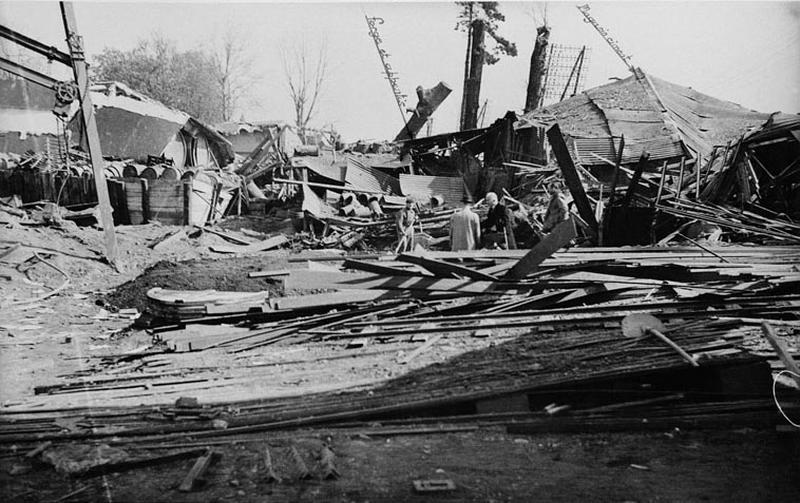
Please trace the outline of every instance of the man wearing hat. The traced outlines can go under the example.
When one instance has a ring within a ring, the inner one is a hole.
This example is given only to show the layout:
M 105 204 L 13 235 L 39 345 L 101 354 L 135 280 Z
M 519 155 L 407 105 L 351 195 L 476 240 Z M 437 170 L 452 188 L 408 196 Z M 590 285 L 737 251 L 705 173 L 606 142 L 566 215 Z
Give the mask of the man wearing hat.
M 396 253 L 409 251 L 413 249 L 414 245 L 414 225 L 417 221 L 417 214 L 415 210 L 416 203 L 414 199 L 410 196 L 406 198 L 405 207 L 396 214 L 396 228 L 399 241 L 397 246 Z
M 566 199 L 562 193 L 560 182 L 552 182 L 548 187 L 548 191 L 550 198 L 547 210 L 544 217 L 543 226 L 542 231 L 549 232 L 560 223 L 568 219 L 570 214 Z
M 450 220 L 450 242 L 452 251 L 471 250 L 476 250 L 480 240 L 480 220 L 477 214 L 471 210 L 472 199 L 467 193 L 462 200 L 463 205 L 461 209 L 453 214 Z

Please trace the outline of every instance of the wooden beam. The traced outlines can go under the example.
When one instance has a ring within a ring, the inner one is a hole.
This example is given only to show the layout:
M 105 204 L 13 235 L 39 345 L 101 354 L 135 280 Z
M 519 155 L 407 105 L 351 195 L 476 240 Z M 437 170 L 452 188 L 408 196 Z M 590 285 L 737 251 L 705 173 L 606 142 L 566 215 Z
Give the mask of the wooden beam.
M 193 466 L 182 482 L 179 487 L 179 491 L 184 492 L 188 492 L 192 491 L 211 465 L 215 454 L 212 450 L 208 449 L 202 456 L 198 458 Z
M 448 278 L 459 277 L 463 277 L 486 281 L 498 281 L 497 277 L 487 273 L 441 260 L 433 259 L 420 255 L 409 253 L 398 255 L 397 260 L 418 265 L 423 267 L 438 277 Z
M 437 334 L 428 340 L 412 352 L 398 362 L 405 365 L 409 363 L 418 356 L 433 346 L 437 341 L 443 337 L 443 334 Z
M 772 326 L 766 321 L 762 321 L 762 329 L 763 333 L 788 371 L 795 375 L 792 376 L 799 389 L 800 387 L 800 368 L 789 352 L 785 342 L 779 339 Z
M 383 276 L 365 273 L 347 273 L 301 270 L 293 270 L 286 280 L 284 288 L 291 289 L 325 288 L 338 289 L 373 289 L 396 290 L 420 290 L 430 292 L 442 291 L 476 295 L 493 292 L 528 291 L 537 289 L 534 285 L 518 283 L 495 282 L 427 277 L 389 276 Z
M 386 191 L 380 191 L 356 188 L 356 187 L 341 185 L 343 186 L 312 182 L 305 182 L 301 180 L 296 180 L 273 178 L 273 183 L 277 183 L 301 185 L 307 185 L 311 187 L 316 187 L 334 190 L 346 191 L 358 193 L 373 194 L 386 194 Z
M 106 258 L 115 268 L 118 253 L 111 205 L 104 171 L 105 167 L 90 94 L 88 72 L 84 54 L 83 39 L 77 32 L 77 25 L 73 7 L 71 2 L 61 2 L 61 11 L 69 49 L 72 68 L 78 91 L 78 97 L 81 107 L 80 120 L 85 134 L 93 172 L 106 248 Z
M 596 234 L 598 225 L 592 208 L 588 199 L 584 188 L 581 182 L 565 141 L 558 125 L 554 124 L 547 132 L 547 136 L 567 185 L 569 189 L 580 215 L 592 228 Z
M 641 180 L 643 171 L 647 164 L 649 159 L 649 153 L 643 150 L 631 181 L 621 204 L 620 205 L 621 208 L 627 208 L 629 205 L 638 187 L 639 181 Z
M 523 257 L 508 271 L 504 277 L 510 279 L 520 279 L 536 271 L 541 263 L 559 249 L 566 245 L 577 236 L 574 220 L 571 218 L 556 226 L 550 233 Z
M 425 274 L 419 271 L 411 269 L 404 269 L 382 265 L 375 262 L 368 262 L 351 259 L 345 259 L 343 266 L 346 269 L 353 269 L 382 275 L 399 276 L 425 276 Z
M 415 138 L 428 119 L 448 96 L 452 90 L 445 82 L 439 82 L 436 86 L 430 89 L 424 89 L 420 86 L 417 87 L 418 103 L 411 117 L 404 128 L 399 132 L 394 141 L 401 141 Z

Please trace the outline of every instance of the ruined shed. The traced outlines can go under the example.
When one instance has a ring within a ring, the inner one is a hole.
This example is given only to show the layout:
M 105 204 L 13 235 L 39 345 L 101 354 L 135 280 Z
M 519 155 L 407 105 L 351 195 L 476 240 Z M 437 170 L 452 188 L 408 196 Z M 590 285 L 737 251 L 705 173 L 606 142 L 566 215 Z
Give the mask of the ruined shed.
M 183 112 L 169 107 L 160 102 L 134 90 L 119 82 L 100 82 L 92 85 L 90 89 L 103 156 L 146 161 L 149 156 L 163 156 L 171 160 L 176 168 L 194 167 L 223 167 L 235 160 L 232 145 L 213 128 Z M 78 143 L 85 144 L 77 114 L 70 121 L 69 127 Z
M 518 135 L 531 128 L 542 130 L 549 124 L 558 122 L 574 160 L 592 171 L 600 180 L 607 181 L 623 135 L 625 139 L 621 163 L 628 166 L 637 162 L 643 150 L 649 152 L 651 163 L 676 162 L 682 158 L 695 159 L 699 156 L 708 157 L 713 148 L 739 136 L 766 120 L 770 114 L 753 111 L 736 104 L 718 99 L 696 91 L 689 87 L 674 84 L 646 73 L 639 69 L 635 75 L 587 90 L 569 99 L 540 108 L 522 116 L 514 128 Z

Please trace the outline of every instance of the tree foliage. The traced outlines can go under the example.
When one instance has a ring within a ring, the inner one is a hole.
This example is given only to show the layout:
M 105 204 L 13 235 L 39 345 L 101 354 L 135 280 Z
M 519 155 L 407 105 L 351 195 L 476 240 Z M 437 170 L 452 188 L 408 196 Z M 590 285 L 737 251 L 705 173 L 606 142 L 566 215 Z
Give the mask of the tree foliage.
M 508 40 L 498 33 L 499 25 L 505 21 L 505 16 L 500 12 L 498 2 L 456 2 L 461 8 L 455 30 L 470 32 L 474 22 L 481 22 L 486 32 L 494 42 L 491 52 L 483 46 L 485 64 L 490 65 L 497 63 L 501 55 L 516 56 L 518 52 L 515 43 Z
M 174 42 L 158 34 L 153 34 L 150 39 L 140 41 L 134 49 L 125 51 L 106 47 L 96 58 L 93 67 L 93 79 L 101 81 L 115 80 L 123 82 L 132 88 L 165 104 L 183 111 L 203 121 L 214 123 L 223 119 L 223 105 L 217 77 L 217 68 L 213 57 L 206 52 L 198 50 L 178 51 Z

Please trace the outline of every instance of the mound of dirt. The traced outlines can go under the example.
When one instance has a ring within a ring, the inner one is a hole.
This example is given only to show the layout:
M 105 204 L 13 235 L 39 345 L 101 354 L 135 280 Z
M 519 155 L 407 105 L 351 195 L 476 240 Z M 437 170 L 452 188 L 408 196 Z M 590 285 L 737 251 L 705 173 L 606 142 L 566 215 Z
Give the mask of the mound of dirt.
M 269 291 L 271 295 L 282 296 L 282 285 L 266 278 L 248 278 L 248 272 L 281 269 L 287 268 L 286 256 L 271 256 L 238 257 L 215 260 L 197 259 L 177 262 L 169 261 L 160 261 L 148 268 L 136 278 L 119 286 L 105 297 L 105 302 L 113 308 L 136 308 L 142 313 L 147 305 L 146 292 L 150 289 L 156 287 L 181 290 L 199 290 L 214 289 L 220 291 L 235 291 L 246 292 Z

